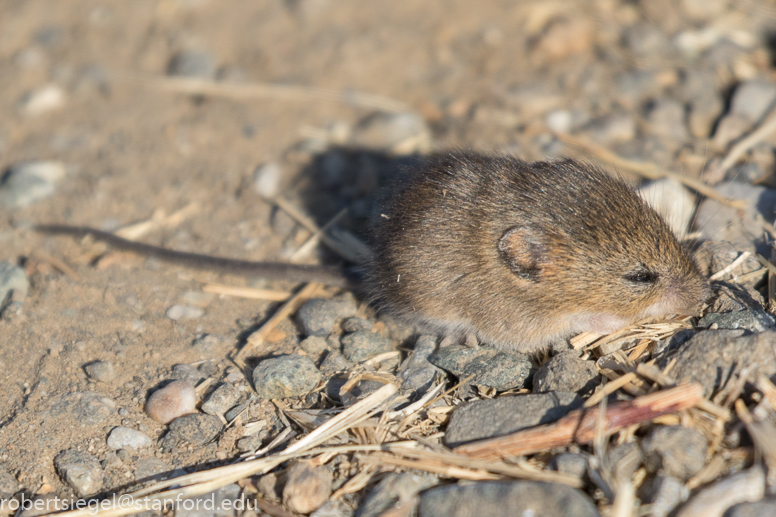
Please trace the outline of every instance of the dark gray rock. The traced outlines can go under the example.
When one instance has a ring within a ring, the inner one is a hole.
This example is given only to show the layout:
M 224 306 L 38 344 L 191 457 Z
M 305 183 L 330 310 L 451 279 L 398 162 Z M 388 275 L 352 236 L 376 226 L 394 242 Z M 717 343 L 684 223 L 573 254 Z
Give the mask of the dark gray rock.
M 351 405 L 373 393 L 384 386 L 384 384 L 373 380 L 361 380 L 347 391 L 346 391 L 341 388 L 339 392 L 339 398 L 346 407 Z
M 402 381 L 402 389 L 415 391 L 421 394 L 426 392 L 434 383 L 444 375 L 443 371 L 436 367 L 428 361 L 429 356 L 435 351 L 437 344 L 437 338 L 434 336 L 425 335 L 419 337 L 410 356 L 401 364 L 396 376 Z
M 374 325 L 373 322 L 367 319 L 355 317 L 351 317 L 346 319 L 342 322 L 341 327 L 344 332 L 349 333 L 360 331 L 370 331 Z
M 84 366 L 84 370 L 91 379 L 101 382 L 110 383 L 115 377 L 115 372 L 112 363 L 109 361 L 94 361 Z
M 167 449 L 180 445 L 189 445 L 198 446 L 206 444 L 215 438 L 219 433 L 223 426 L 221 421 L 217 416 L 204 414 L 192 414 L 177 418 L 169 424 L 169 432 L 165 436 L 163 445 Z
M 640 496 L 643 502 L 650 504 L 650 515 L 656 517 L 667 517 L 684 501 L 688 498 L 689 492 L 684 482 L 672 477 L 658 476 L 646 482 L 642 487 L 640 491 Z
M 576 351 L 569 351 L 554 356 L 538 369 L 534 375 L 533 382 L 533 393 L 542 393 L 554 391 L 569 392 L 578 392 L 582 394 L 590 393 L 600 382 L 599 375 L 594 361 L 581 360 Z
M 715 185 L 715 189 L 722 197 L 745 201 L 748 205 L 746 211 L 740 211 L 711 199 L 707 198 L 699 206 L 696 217 L 696 224 L 703 239 L 728 241 L 741 250 L 751 249 L 753 238 L 757 251 L 768 257 L 770 252 L 767 244 L 761 238 L 765 230 L 764 221 L 773 221 L 776 216 L 776 190 L 760 186 L 755 186 L 737 182 L 723 182 Z
M 342 337 L 340 341 L 342 346 L 342 353 L 345 358 L 352 362 L 357 363 L 364 361 L 372 357 L 383 353 L 393 351 L 393 345 L 391 340 L 378 334 L 372 333 L 368 331 L 358 331 Z
M 320 336 L 309 336 L 300 342 L 300 345 L 303 350 L 314 357 L 318 357 L 324 352 L 329 350 L 329 346 L 327 340 Z
M 325 374 L 332 374 L 341 371 L 348 370 L 352 365 L 340 352 L 339 350 L 330 350 L 325 357 L 320 366 L 320 371 Z
M 237 441 L 237 447 L 239 451 L 244 452 L 252 452 L 257 450 L 261 448 L 264 441 L 264 437 L 260 434 L 255 434 L 242 438 Z
M 175 513 L 176 517 L 233 517 L 239 514 L 237 509 L 245 502 L 241 502 L 242 490 L 240 486 L 236 484 L 231 484 L 210 493 L 186 499 L 186 504 L 179 503 Z
M 235 406 L 231 408 L 224 413 L 223 414 L 225 419 L 230 422 L 239 416 L 244 415 L 247 408 L 250 405 L 246 402 L 247 403 L 242 403 Z
M 561 453 L 553 456 L 548 465 L 552 469 L 579 479 L 583 479 L 587 476 L 588 464 L 587 455 L 579 453 Z
M 216 72 L 216 62 L 213 56 L 209 52 L 197 50 L 183 50 L 177 54 L 170 60 L 167 71 L 168 75 L 204 79 L 214 79 Z
M 637 469 L 641 466 L 643 458 L 642 450 L 637 442 L 630 442 L 617 445 L 613 447 L 608 453 L 608 461 L 613 476 L 615 480 L 630 480 Z
M 740 249 L 732 243 L 724 241 L 705 241 L 698 246 L 693 255 L 699 267 L 704 275 L 708 277 L 713 275 L 723 270 L 740 257 L 743 251 L 749 249 L 749 246 Z M 719 280 L 739 283 L 738 278 L 739 276 L 762 269 L 762 266 L 754 256 L 750 255 L 741 263 Z
M 44 419 L 51 418 L 65 417 L 81 427 L 99 425 L 116 414 L 116 405 L 112 399 L 93 392 L 72 392 L 57 397 L 52 400 L 47 410 L 43 412 Z
M 759 517 L 772 516 L 776 515 L 776 497 L 770 497 L 757 502 L 750 502 L 738 504 L 730 508 L 724 513 L 723 517 Z
M 750 372 L 754 379 L 760 374 L 772 377 L 776 372 L 776 332 L 770 331 L 748 335 L 742 330 L 707 330 L 698 333 L 680 347 L 675 356 L 677 362 L 671 373 L 679 382 L 698 382 L 703 386 L 705 396 L 709 397 L 728 382 L 734 382 L 744 368 L 754 366 L 755 370 Z
M 107 444 L 109 448 L 113 450 L 128 449 L 141 449 L 146 447 L 150 447 L 153 443 L 150 437 L 137 430 L 119 426 L 112 429 L 107 438 Z
M 583 400 L 575 393 L 554 392 L 550 393 L 522 395 L 475 401 L 461 406 L 453 412 L 444 439 L 448 446 L 453 447 L 475 440 L 507 434 L 525 428 L 556 421 L 570 411 L 581 407 Z
M 727 313 L 744 311 L 761 312 L 765 312 L 764 300 L 761 294 L 750 286 L 746 285 L 737 284 L 730 282 L 715 282 L 711 284 L 714 297 L 710 300 L 709 313 Z
M 301 326 L 304 335 L 309 336 L 313 335 L 320 336 L 325 336 L 329 334 L 337 321 L 344 318 L 355 316 L 357 309 L 355 302 L 351 299 L 333 300 L 315 298 L 306 302 L 297 312 L 297 320 Z
M 644 439 L 641 444 L 644 455 L 644 464 L 648 472 L 674 477 L 684 480 L 688 479 L 699 471 L 704 466 L 708 447 L 705 437 L 698 431 L 680 426 L 660 426 L 653 429 Z
M 502 482 L 481 482 L 462 485 L 458 484 L 429 489 L 422 494 L 418 513 L 419 517 L 504 517 L 506 508 L 511 516 L 533 515 L 545 517 L 601 517 L 593 501 L 580 490 L 565 485 L 526 481 L 504 481 Z
M 746 310 L 744 311 L 724 313 L 725 314 L 711 313 L 706 315 L 699 320 L 697 326 L 706 329 L 714 326 L 715 329 L 744 329 L 753 332 L 762 332 L 766 330 L 776 328 L 776 319 L 770 314 L 763 311 L 752 311 Z
M 13 208 L 21 208 L 48 197 L 54 193 L 59 182 L 66 175 L 65 166 L 60 162 L 36 161 L 13 164 L 0 178 L 0 207 Z
M 189 364 L 174 364 L 171 374 L 171 377 L 176 380 L 184 380 L 189 382 L 193 385 L 197 384 L 202 380 L 206 378 L 197 368 Z
M 269 399 L 276 399 L 299 396 L 306 394 L 313 390 L 321 380 L 321 374 L 309 358 L 298 355 L 287 355 L 263 360 L 256 367 L 253 372 L 254 387 L 258 396 Z
M 427 474 L 420 474 L 413 472 L 406 473 L 391 473 L 384 477 L 366 496 L 359 506 L 356 512 L 356 517 L 378 517 L 388 510 L 392 508 L 399 502 L 409 501 L 417 494 L 439 483 L 437 476 Z
M 211 393 L 206 401 L 201 406 L 201 410 L 205 413 L 213 415 L 223 415 L 238 403 L 242 397 L 242 393 L 237 387 L 230 383 L 224 383 Z
M 470 382 L 475 385 L 495 388 L 500 391 L 523 387 L 532 372 L 532 366 L 528 355 L 485 347 L 475 348 L 453 345 L 444 347 L 429 356 L 429 362 L 451 373 L 460 379 L 475 375 Z
M 99 492 L 102 486 L 104 477 L 102 468 L 98 460 L 93 456 L 85 452 L 73 449 L 69 449 L 59 453 L 54 459 L 54 465 L 59 475 L 65 483 L 71 487 L 80 497 L 85 497 L 93 495 Z

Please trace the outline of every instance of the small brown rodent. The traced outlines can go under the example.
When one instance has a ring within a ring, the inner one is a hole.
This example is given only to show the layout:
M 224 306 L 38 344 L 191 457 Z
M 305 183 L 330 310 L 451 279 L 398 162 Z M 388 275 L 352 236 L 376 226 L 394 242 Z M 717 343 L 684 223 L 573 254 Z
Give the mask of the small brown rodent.
M 375 258 L 370 268 L 368 284 L 380 306 L 407 321 L 446 336 L 476 335 L 480 342 L 522 351 L 530 351 L 577 332 L 609 333 L 641 318 L 669 314 L 694 314 L 710 293 L 707 281 L 661 217 L 620 180 L 590 166 L 571 161 L 527 163 L 511 157 L 492 157 L 468 152 L 431 156 L 390 196 L 375 232 Z M 344 271 L 329 267 L 241 261 L 179 252 L 129 241 L 88 228 L 48 225 L 36 229 L 49 233 L 93 236 L 116 247 L 198 268 L 215 269 L 285 280 L 314 280 L 337 286 L 348 284 Z

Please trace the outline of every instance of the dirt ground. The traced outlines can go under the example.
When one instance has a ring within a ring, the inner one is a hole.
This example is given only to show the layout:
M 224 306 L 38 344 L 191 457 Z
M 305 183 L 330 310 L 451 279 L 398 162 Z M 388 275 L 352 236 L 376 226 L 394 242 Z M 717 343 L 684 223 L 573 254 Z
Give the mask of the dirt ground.
M 29 494 L 45 488 L 68 491 L 54 470 L 53 457 L 66 448 L 80 448 L 104 460 L 106 431 L 119 424 L 139 429 L 156 440 L 167 429 L 146 416 L 142 409 L 148 391 L 169 377 L 174 365 L 213 361 L 215 379 L 223 375 L 242 336 L 269 315 L 278 303 L 202 294 L 205 281 L 289 290 L 292 286 L 195 271 L 119 253 L 107 253 L 73 239 L 41 236 L 30 228 L 40 222 L 61 222 L 110 230 L 185 209 L 187 216 L 173 226 L 151 230 L 142 240 L 179 249 L 239 258 L 284 260 L 310 235 L 257 194 L 252 178 L 257 165 L 275 161 L 282 169 L 281 196 L 322 224 L 339 210 L 336 196 L 315 196 L 320 179 L 314 174 L 324 149 L 315 148 L 316 138 L 337 145 L 337 128 L 353 128 L 376 110 L 320 92 L 364 92 L 403 104 L 429 125 L 432 149 L 463 147 L 511 152 L 532 160 L 559 152 L 559 144 L 540 129 L 551 109 L 584 110 L 590 117 L 642 105 L 625 100 L 615 76 L 628 69 L 650 68 L 667 89 L 677 83 L 677 61 L 629 53 L 622 45 L 622 28 L 647 19 L 669 32 L 685 22 L 673 2 L 657 2 L 665 11 L 636 2 L 444 1 L 361 2 L 354 0 L 135 0 L 131 2 L 19 0 L 0 0 L 0 168 L 35 159 L 63 162 L 67 170 L 51 196 L 21 208 L 0 208 L 0 259 L 24 266 L 31 287 L 20 311 L 4 314 L 0 327 L 0 462 Z M 251 97 L 166 91 L 165 80 L 176 56 L 184 51 L 207 57 L 199 76 L 226 85 L 277 85 L 276 89 Z M 68 394 L 93 391 L 114 401 L 116 411 L 99 422 L 83 421 Z M 731 85 L 747 74 L 772 74 L 768 53 L 761 49 L 747 54 L 742 76 L 718 77 L 719 84 Z M 156 455 L 176 467 L 214 460 L 215 446 Z M 55 106 L 38 112 L 27 104 L 32 92 L 53 84 L 64 96 Z M 116 373 L 109 383 L 90 382 L 82 367 L 95 360 L 111 360 Z M 699 175 L 704 159 L 704 141 L 688 139 L 684 172 Z M 203 307 L 203 317 L 174 321 L 165 312 L 175 304 Z M 131 461 L 104 484 L 115 488 L 133 480 Z M 191 346 L 202 333 L 226 337 L 208 350 Z M 263 354 L 294 348 L 292 338 L 274 343 Z M 331 260 L 331 254 L 320 250 L 307 260 Z M 358 230 L 352 219 L 343 226 Z M 60 262 L 73 270 L 64 274 Z

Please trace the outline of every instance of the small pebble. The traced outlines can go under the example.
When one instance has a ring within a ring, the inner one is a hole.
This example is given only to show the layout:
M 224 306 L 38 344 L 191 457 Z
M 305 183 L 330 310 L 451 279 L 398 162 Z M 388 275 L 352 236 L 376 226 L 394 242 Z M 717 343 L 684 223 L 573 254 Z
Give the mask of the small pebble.
M 224 383 L 211 393 L 208 398 L 201 406 L 201 410 L 205 413 L 213 415 L 222 415 L 237 404 L 242 396 L 242 393 L 233 385 L 229 383 Z
M 353 365 L 341 354 L 339 350 L 330 350 L 326 355 L 320 366 L 320 371 L 326 375 L 350 369 Z
M 223 336 L 210 334 L 206 334 L 195 339 L 192 344 L 192 348 L 198 352 L 201 358 L 212 357 L 217 354 L 220 349 L 227 342 L 227 338 Z
M 685 107 L 679 102 L 675 100 L 667 98 L 660 98 L 653 103 L 649 108 L 646 115 L 647 122 L 651 130 L 660 135 L 672 141 L 682 142 L 687 140 L 689 136 L 687 128 L 685 124 Z
M 641 498 L 645 503 L 650 504 L 650 517 L 668 517 L 682 502 L 686 501 L 689 495 L 689 491 L 684 482 L 673 477 L 657 476 L 646 483 L 642 488 Z
M 341 325 L 342 330 L 346 333 L 350 333 L 360 331 L 370 331 L 373 326 L 373 322 L 367 319 L 356 317 L 351 317 L 344 320 Z
M 610 145 L 631 140 L 636 136 L 636 131 L 637 127 L 635 119 L 631 115 L 614 113 L 593 120 L 587 125 L 583 129 L 590 139 L 602 145 Z
M 30 116 L 36 116 L 62 108 L 65 105 L 66 97 L 64 90 L 60 87 L 54 84 L 50 84 L 27 93 L 21 99 L 19 104 L 23 113 Z
M 336 321 L 340 319 L 354 316 L 357 309 L 355 302 L 349 299 L 339 300 L 328 300 L 319 298 L 315 298 L 306 302 L 297 312 L 297 319 L 302 327 L 304 335 L 309 336 L 327 336 L 331 331 Z
M 166 316 L 170 319 L 176 321 L 181 320 L 196 319 L 202 317 L 204 314 L 204 309 L 198 307 L 194 307 L 182 305 L 172 305 L 166 312 Z
M 178 364 L 174 365 L 171 373 L 171 377 L 176 380 L 185 380 L 196 386 L 198 382 L 206 377 L 199 369 L 189 364 Z
M 380 335 L 372 333 L 368 331 L 358 331 L 341 338 L 342 352 L 343 356 L 351 362 L 358 363 L 382 353 L 393 351 L 393 346 L 391 340 Z
M 384 383 L 372 380 L 365 380 L 363 379 L 347 390 L 340 389 L 339 394 L 339 398 L 346 407 L 350 406 L 383 387 Z
M 163 424 L 167 424 L 179 417 L 196 412 L 196 392 L 193 385 L 189 381 L 183 380 L 176 380 L 159 389 L 151 394 L 146 403 L 145 410 L 148 415 L 156 421 Z
M 317 510 L 311 513 L 309 517 L 353 517 L 354 513 L 352 508 L 342 501 L 328 501 Z
M 500 516 L 505 515 L 505 509 L 508 509 L 508 515 L 519 516 L 564 517 L 601 517 L 594 503 L 584 492 L 566 485 L 528 481 L 495 481 L 493 482 L 472 482 L 465 484 L 453 484 L 427 490 L 422 493 L 418 513 L 418 517 L 445 517 Z
M 292 511 L 304 514 L 308 514 L 322 506 L 328 500 L 332 490 L 332 473 L 326 466 L 313 467 L 307 462 L 296 462 L 287 472 L 286 482 L 282 494 L 283 503 Z
M 533 381 L 533 393 L 542 393 L 554 391 L 577 392 L 584 394 L 590 393 L 600 382 L 600 377 L 594 361 L 581 360 L 577 351 L 568 351 L 554 356 L 536 371 Z
M 115 372 L 112 363 L 109 361 L 94 361 L 84 366 L 84 370 L 91 379 L 101 382 L 108 383 L 115 379 Z
M 765 494 L 765 472 L 761 466 L 755 465 L 747 470 L 730 475 L 707 485 L 697 491 L 690 500 L 675 513 L 673 517 L 713 517 L 720 516 L 729 508 L 741 503 L 760 501 Z
M 98 460 L 93 456 L 85 452 L 73 449 L 69 449 L 59 453 L 54 459 L 54 464 L 58 473 L 64 482 L 68 485 L 81 497 L 87 497 L 98 493 L 102 487 L 104 476 L 102 468 Z
M 414 113 L 390 113 L 378 112 L 363 119 L 354 127 L 352 137 L 353 143 L 358 146 L 376 150 L 386 151 L 399 154 L 408 154 L 429 151 L 431 142 L 431 133 L 424 120 L 418 115 Z
M 709 313 L 704 316 L 697 322 L 697 328 L 732 329 L 744 329 L 748 331 L 758 333 L 767 330 L 772 330 L 776 329 L 776 318 L 772 315 L 764 311 L 758 310 L 755 311 L 746 310 L 737 312 L 730 312 L 722 314 L 716 313 Z
M 109 448 L 114 450 L 125 449 L 140 449 L 151 446 L 153 442 L 150 437 L 139 431 L 125 427 L 119 426 L 112 429 L 107 439 L 107 444 Z
M 29 282 L 23 268 L 17 266 L 7 261 L 2 261 L 0 264 L 0 309 L 2 309 L 4 303 L 11 302 L 22 302 L 25 300 L 29 290 Z
M 94 392 L 88 391 L 84 392 L 73 392 L 58 396 L 52 399 L 45 417 L 55 417 L 65 416 L 79 427 L 95 426 L 101 424 L 116 414 L 116 403 L 111 399 Z
M 553 456 L 548 465 L 550 468 L 557 471 L 574 477 L 578 479 L 583 479 L 587 476 L 588 466 L 588 460 L 586 455 L 579 453 L 561 453 Z
M 216 63 L 214 58 L 209 52 L 197 50 L 183 50 L 175 55 L 170 61 L 167 71 L 168 75 L 204 79 L 214 79 L 216 72 Z
M 643 459 L 642 451 L 638 443 L 633 442 L 616 445 L 608 452 L 608 460 L 614 480 L 630 480 L 637 469 L 641 466 Z
M 682 240 L 687 234 L 695 207 L 695 198 L 680 182 L 672 178 L 665 178 L 653 181 L 638 189 L 639 194 L 654 210 L 658 212 L 668 224 L 676 236 Z
M 9 208 L 18 208 L 25 207 L 35 202 L 50 196 L 55 192 L 57 184 L 65 177 L 66 171 L 63 163 L 56 161 L 32 161 L 17 163 L 8 168 L 0 181 L 0 205 Z
M 499 391 L 504 391 L 515 388 L 522 388 L 532 372 L 532 366 L 528 355 L 504 350 L 498 350 L 488 347 L 471 348 L 458 345 L 450 345 L 442 348 L 429 356 L 429 361 L 436 366 L 450 372 L 461 380 L 474 374 L 471 384 L 494 388 Z
M 257 167 L 253 174 L 253 183 L 255 191 L 263 198 L 269 200 L 273 199 L 279 192 L 280 185 L 283 172 L 280 166 L 277 162 L 268 162 Z
M 463 404 L 454 411 L 449 421 L 444 439 L 446 446 L 453 447 L 472 441 L 506 434 L 537 425 L 554 422 L 570 411 L 581 407 L 583 401 L 576 393 L 562 392 L 530 394 L 475 401 Z
M 369 492 L 358 507 L 357 517 L 379 517 L 399 503 L 409 501 L 419 493 L 439 483 L 437 476 L 426 474 L 419 474 L 414 472 L 398 473 L 393 472 L 386 475 Z
M 221 420 L 217 416 L 205 414 L 189 414 L 175 419 L 169 425 L 169 431 L 164 439 L 164 445 L 165 449 L 171 449 L 176 446 L 181 445 L 187 445 L 200 446 L 209 442 L 217 436 L 223 427 Z
M 278 399 L 303 395 L 307 394 L 317 386 L 321 379 L 321 374 L 309 358 L 298 355 L 287 355 L 266 359 L 260 362 L 253 371 L 253 379 L 257 396 L 268 399 Z
M 642 442 L 642 447 L 644 454 L 644 463 L 647 471 L 677 478 L 681 480 L 687 480 L 699 471 L 704 465 L 706 460 L 707 444 L 705 437 L 698 431 L 680 426 L 658 426 L 651 431 Z
M 308 336 L 307 338 L 303 339 L 300 343 L 301 348 L 307 353 L 315 357 L 319 356 L 324 352 L 330 349 L 326 339 L 320 336 Z
M 443 376 L 444 372 L 432 364 L 428 360 L 429 356 L 435 351 L 437 344 L 437 340 L 436 336 L 424 335 L 418 338 L 412 352 L 409 356 L 401 365 L 397 372 L 397 376 L 402 382 L 402 389 L 415 391 L 422 395 Z

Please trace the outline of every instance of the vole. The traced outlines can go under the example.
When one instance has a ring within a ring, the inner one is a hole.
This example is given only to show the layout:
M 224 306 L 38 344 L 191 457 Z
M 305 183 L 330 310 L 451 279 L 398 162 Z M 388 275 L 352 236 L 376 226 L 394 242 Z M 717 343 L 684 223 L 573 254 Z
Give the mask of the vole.
M 673 314 L 695 314 L 710 294 L 708 282 L 662 218 L 621 180 L 589 165 L 571 161 L 527 163 L 516 158 L 459 152 L 432 156 L 420 162 L 407 181 L 397 187 L 384 206 L 374 232 L 375 252 L 365 283 L 381 307 L 414 325 L 448 336 L 476 335 L 480 342 L 526 352 L 579 332 L 609 333 L 645 317 Z M 113 235 L 88 228 L 48 225 L 36 227 L 40 231 L 57 234 L 90 235 L 115 247 L 194 267 L 224 270 L 282 280 L 315 281 L 337 286 L 349 285 L 348 276 L 342 268 L 243 261 L 178 252 L 121 239 Z

